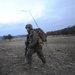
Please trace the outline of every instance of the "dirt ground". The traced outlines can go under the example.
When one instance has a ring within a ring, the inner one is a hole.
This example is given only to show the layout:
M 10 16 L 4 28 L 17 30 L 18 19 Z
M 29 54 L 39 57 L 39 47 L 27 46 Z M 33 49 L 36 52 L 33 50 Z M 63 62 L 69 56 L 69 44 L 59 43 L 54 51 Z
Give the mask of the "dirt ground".
M 33 66 L 37 66 L 39 68 L 34 69 L 36 68 L 32 68 L 31 70 L 26 69 L 25 66 L 26 66 L 25 63 L 25 58 L 24 54 L 25 52 L 24 48 L 25 50 L 25 46 L 24 44 L 25 38 L 12 39 L 11 41 L 7 40 L 5 41 L 0 40 L 0 75 L 75 75 L 75 36 L 48 36 L 48 40 L 47 45 L 46 47 L 46 43 L 43 47 L 43 52 L 45 56 L 47 62 L 47 66 L 41 67 L 42 63 L 40 59 L 39 59 L 35 53 L 33 56 Z

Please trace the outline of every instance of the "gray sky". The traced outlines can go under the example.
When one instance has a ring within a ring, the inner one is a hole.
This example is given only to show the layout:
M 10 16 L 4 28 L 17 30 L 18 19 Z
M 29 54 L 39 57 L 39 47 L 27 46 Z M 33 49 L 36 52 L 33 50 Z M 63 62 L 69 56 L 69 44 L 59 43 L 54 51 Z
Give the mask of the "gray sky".
M 32 24 L 34 28 L 38 28 L 37 27 L 32 17 L 28 11 L 25 11 L 28 10 L 29 10 L 35 19 L 41 29 L 42 28 L 45 32 L 50 31 L 52 31 L 60 29 L 71 26 L 75 25 L 75 0 L 37 0 L 39 1 L 35 0 L 0 0 L 0 36 L 11 34 L 14 35 L 26 34 L 27 33 L 25 29 L 26 28 L 24 28 L 27 23 L 31 23 Z M 22 10 L 26 10 L 24 11 L 20 11 Z

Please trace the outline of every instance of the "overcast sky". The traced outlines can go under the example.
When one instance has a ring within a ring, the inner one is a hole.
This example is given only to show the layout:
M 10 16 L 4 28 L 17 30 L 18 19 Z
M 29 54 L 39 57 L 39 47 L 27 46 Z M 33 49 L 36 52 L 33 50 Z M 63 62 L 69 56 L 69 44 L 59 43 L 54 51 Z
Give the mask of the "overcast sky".
M 31 23 L 32 24 L 34 28 L 38 28 L 37 27 L 32 17 L 33 16 L 37 23 L 39 27 L 43 29 L 45 32 L 50 31 L 52 31 L 62 29 L 66 27 L 72 26 L 75 25 L 75 0 L 0 0 L 0 36 L 11 34 L 14 35 L 26 34 L 27 33 L 25 29 L 25 25 L 29 23 Z M 28 9 L 30 12 L 30 13 L 27 11 Z M 30 14 L 31 12 L 32 16 Z M 23 11 L 20 10 L 25 10 Z

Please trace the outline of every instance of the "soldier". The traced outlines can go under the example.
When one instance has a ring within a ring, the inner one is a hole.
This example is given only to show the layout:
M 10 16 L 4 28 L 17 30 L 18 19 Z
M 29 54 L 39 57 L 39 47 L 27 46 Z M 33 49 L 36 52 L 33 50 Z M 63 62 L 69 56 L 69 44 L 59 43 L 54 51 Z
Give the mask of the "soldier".
M 44 55 L 43 57 L 42 47 L 39 42 L 39 36 L 37 32 L 33 30 L 33 28 L 31 24 L 27 24 L 25 28 L 27 29 L 28 35 L 28 40 L 27 38 L 28 44 L 28 48 L 26 53 L 26 57 L 28 66 L 28 68 L 32 68 L 32 55 L 35 53 L 37 53 L 38 57 L 42 60 L 44 66 L 46 63 L 46 61 Z

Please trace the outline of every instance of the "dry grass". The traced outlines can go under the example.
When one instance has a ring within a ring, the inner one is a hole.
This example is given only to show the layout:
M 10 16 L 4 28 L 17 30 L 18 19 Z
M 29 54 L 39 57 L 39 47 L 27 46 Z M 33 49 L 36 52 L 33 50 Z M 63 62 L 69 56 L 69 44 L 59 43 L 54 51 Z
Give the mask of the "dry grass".
M 24 48 L 25 48 L 24 44 L 25 38 L 22 38 L 14 39 L 10 41 L 6 40 L 8 41 L 1 41 L 0 39 L 1 44 L 0 42 L 0 75 L 75 75 L 75 36 L 67 36 L 69 37 L 65 36 L 49 36 L 48 39 L 47 47 L 46 45 L 43 46 L 43 50 L 45 57 L 47 61 L 47 65 L 49 66 L 45 67 L 40 67 L 42 63 L 39 58 L 38 58 L 36 54 L 33 55 L 33 65 L 39 67 L 36 69 L 27 70 L 25 69 L 24 58 L 25 60 L 24 53 Z

